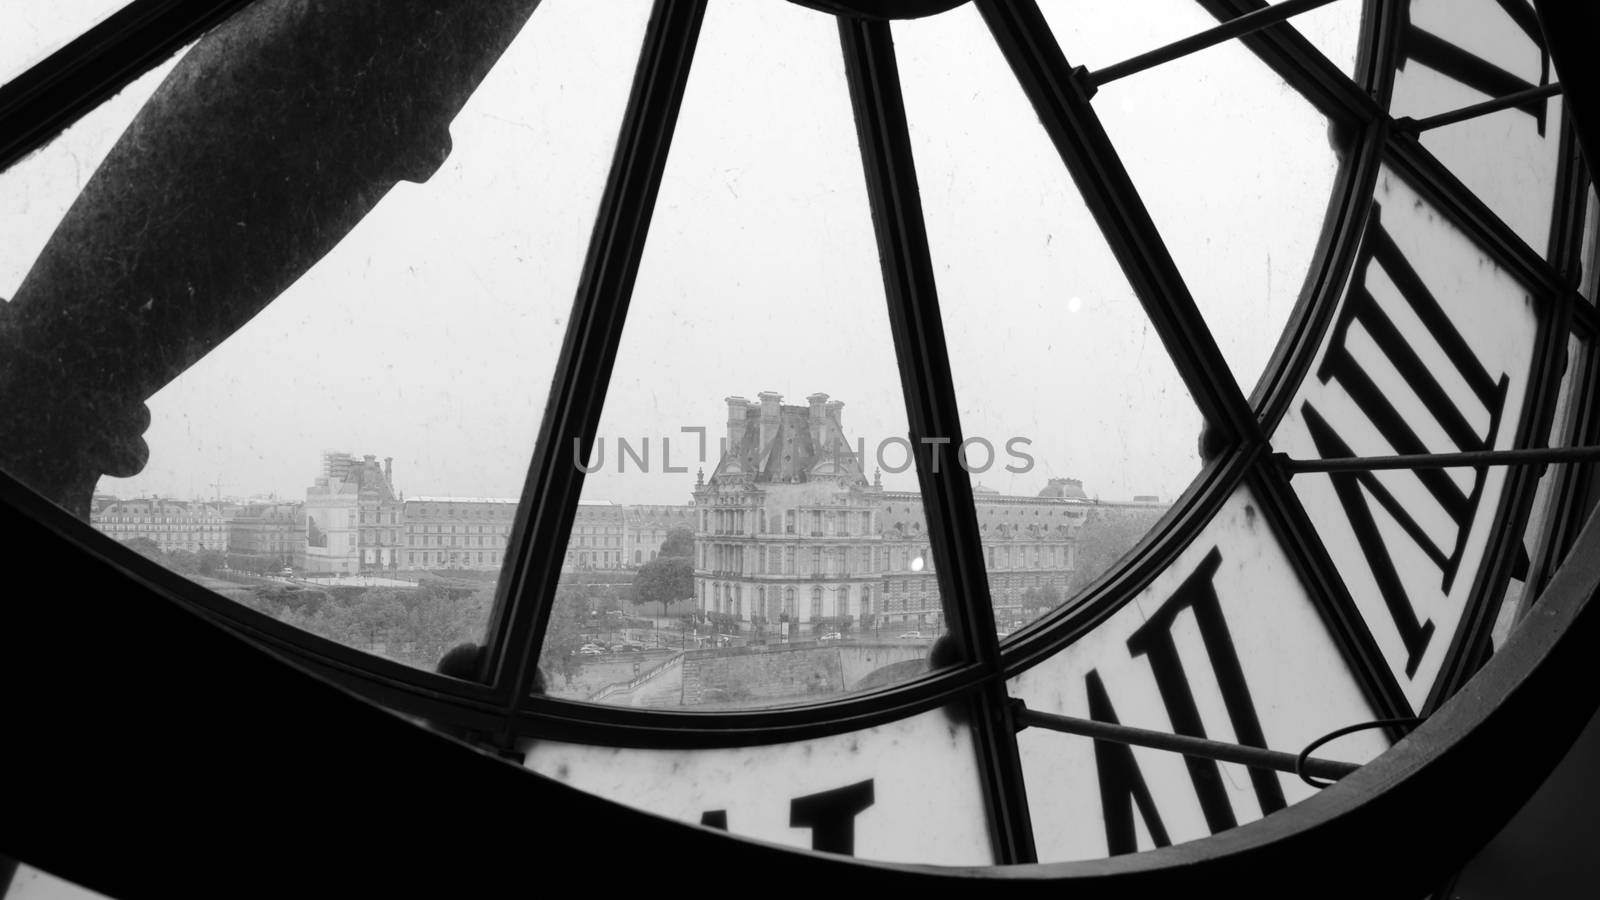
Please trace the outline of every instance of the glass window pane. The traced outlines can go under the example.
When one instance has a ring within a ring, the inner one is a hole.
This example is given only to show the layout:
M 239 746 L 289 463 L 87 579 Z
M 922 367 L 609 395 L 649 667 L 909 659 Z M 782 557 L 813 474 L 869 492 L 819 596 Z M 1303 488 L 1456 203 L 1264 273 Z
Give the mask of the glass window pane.
M 1273 438 L 1276 448 L 1299 460 L 1510 448 L 1518 435 L 1538 325 L 1538 307 L 1529 291 L 1510 277 L 1389 168 L 1379 174 L 1375 211 L 1368 223 L 1355 274 L 1300 392 Z M 1505 468 L 1297 474 L 1292 482 L 1359 608 L 1412 702 L 1419 705 L 1429 693 L 1459 623 L 1500 504 Z
M 813 740 L 765 746 L 722 749 L 662 750 L 599 747 L 543 741 L 529 742 L 526 759 L 528 768 L 579 789 L 673 819 L 720 828 L 732 834 L 795 847 L 843 853 L 865 859 L 945 865 L 989 865 L 994 864 L 971 729 L 940 709 L 889 724 Z
M 1011 680 L 1010 691 L 1032 710 L 1295 753 L 1336 728 L 1378 719 L 1248 488 L 1240 490 L 1165 572 L 1095 630 L 1061 652 Z M 1316 792 L 1296 776 L 1091 739 L 1032 727 L 1017 735 L 1040 862 L 1100 857 L 1193 840 L 1255 819 Z M 1338 739 L 1316 752 L 1317 758 L 1365 763 L 1388 747 L 1380 731 L 1366 731 Z
M 20 280 L 13 306 L 40 316 L 61 299 L 63 258 L 74 267 L 82 222 L 99 215 L 108 259 L 132 272 L 121 282 L 89 265 L 90 276 L 152 292 L 143 308 L 121 296 L 103 314 L 134 333 L 108 335 L 97 317 L 84 314 L 78 339 L 86 345 L 146 343 L 152 367 L 147 461 L 128 477 L 99 479 L 91 515 L 96 528 L 209 587 L 314 633 L 413 665 L 432 668 L 447 647 L 482 635 L 622 113 L 650 9 L 647 0 L 598 7 L 575 0 L 554 0 L 540 4 L 525 27 L 511 12 L 489 35 L 440 27 L 439 41 L 481 39 L 488 75 L 461 88 L 459 112 L 406 111 L 396 141 L 416 140 L 447 152 L 388 188 L 389 162 L 351 158 L 324 129 L 346 117 L 241 116 L 227 129 L 198 129 L 187 139 L 206 149 L 206 170 L 191 180 L 208 188 L 178 191 L 182 205 L 126 188 L 163 177 L 140 148 L 210 98 L 184 93 L 185 66 L 234 71 L 239 78 L 269 77 L 196 46 L 141 121 L 119 139 L 120 169 L 73 157 L 81 146 L 102 155 L 137 103 L 85 121 L 43 152 L 5 173 L 6 187 L 29 201 L 14 208 L 19 233 L 43 238 L 65 212 L 54 243 Z M 257 315 L 234 323 L 222 298 L 203 305 L 185 299 L 280 282 L 286 286 Z M 292 4 L 250 7 L 251 27 L 271 36 L 300 27 Z M 321 69 L 307 68 L 275 85 L 322 100 Z M 328 233 L 315 220 L 346 203 L 375 205 Z M 170 227 L 132 231 L 143 208 L 165 209 Z M 374 103 L 416 98 L 404 73 Z M 256 239 L 216 235 L 222 219 Z M 346 191 L 339 202 L 319 206 L 322 189 Z M 283 147 L 282 158 L 259 156 L 257 144 Z M 449 128 L 442 138 L 413 133 L 425 125 Z M 334 68 L 349 43 L 329 43 Z M 253 179 L 281 163 L 267 188 Z M 22 341 L 13 315 L 8 340 Z
M 1423 119 L 1557 80 L 1541 41 L 1531 7 L 1523 7 L 1527 16 L 1513 18 L 1498 0 L 1415 0 L 1409 4 L 1409 22 L 1403 37 L 1401 67 L 1396 76 L 1391 104 L 1392 116 Z M 1420 141 L 1537 252 L 1547 254 L 1564 107 L 1557 96 L 1423 132 Z
M 1290 25 L 1342 71 L 1349 75 L 1354 73 L 1361 39 L 1363 12 L 1367 5 L 1363 0 L 1336 0 L 1329 4 L 1294 16 L 1290 21 Z M 1268 0 L 1275 5 L 1284 0 Z
M 1238 41 L 1232 41 L 1105 85 L 1092 102 L 1241 388 L 1248 394 L 1259 381 L 1310 276 L 1343 151 L 1334 144 L 1328 120 Z
M 46 2 L 31 2 L 27 0 L 12 0 L 0 6 L 0 84 L 9 81 L 128 4 L 128 0 L 50 0 Z
M 965 442 L 965 465 L 972 481 L 997 624 L 1003 633 L 1031 621 L 1094 581 L 1144 535 L 1200 470 L 1196 444 L 1204 421 L 1017 82 L 974 11 L 964 9 L 895 26 L 896 46 Z M 891 504 L 888 533 L 916 537 L 926 526 L 919 503 Z M 891 558 L 892 580 L 914 577 L 911 554 Z
M 709 7 L 689 80 L 584 487 L 542 660 L 554 696 L 622 705 L 715 708 L 813 702 L 910 678 L 926 671 L 929 643 L 941 627 L 942 611 L 924 534 L 916 542 L 888 540 L 890 508 L 914 505 L 918 483 L 906 453 L 907 422 L 835 21 L 790 4 L 718 3 Z M 628 534 L 630 515 L 684 515 L 692 531 L 651 544 Z M 890 545 L 926 560 L 917 578 L 890 578 Z
M 1084 4 L 1060 0 L 1044 0 L 1039 7 L 1052 33 L 1070 64 L 1094 71 L 1159 48 L 1215 26 L 1217 22 L 1200 4 L 1183 0 L 1148 0 L 1136 9 L 1115 4 Z

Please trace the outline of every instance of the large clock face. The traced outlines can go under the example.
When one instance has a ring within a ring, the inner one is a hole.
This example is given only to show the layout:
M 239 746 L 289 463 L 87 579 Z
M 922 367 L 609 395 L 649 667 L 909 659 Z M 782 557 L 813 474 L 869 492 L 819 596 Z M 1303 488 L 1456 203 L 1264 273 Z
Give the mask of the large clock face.
M 818 2 L 504 3 L 415 37 L 410 13 L 313 23 L 291 3 L 254 2 L 0 173 L 7 240 L 0 259 L 6 471 L 95 525 L 98 551 L 142 564 L 183 603 L 360 691 L 520 759 L 534 772 L 667 817 L 781 844 L 881 860 L 968 866 L 1094 859 L 1198 840 L 1281 811 L 1377 756 L 1457 692 L 1505 639 L 1572 544 L 1583 467 L 1508 452 L 1591 443 L 1591 397 L 1595 204 L 1532 7 L 1518 0 L 1290 3 L 1214 0 L 1144 6 L 982 2 L 891 23 Z M 1141 55 L 1249 14 L 1257 24 L 1161 54 Z M 84 25 L 37 21 L 38 53 Z M 369 71 L 370 49 L 418 46 Z

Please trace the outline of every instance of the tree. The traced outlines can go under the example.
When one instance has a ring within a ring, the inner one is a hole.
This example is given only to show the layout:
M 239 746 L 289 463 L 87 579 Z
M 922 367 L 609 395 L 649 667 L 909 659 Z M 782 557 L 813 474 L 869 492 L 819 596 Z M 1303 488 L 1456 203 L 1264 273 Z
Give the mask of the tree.
M 1161 507 L 1149 508 L 1098 508 L 1089 514 L 1077 534 L 1075 567 L 1067 586 L 1067 595 L 1077 594 L 1120 560 L 1156 523 L 1167 510 Z
M 153 560 L 164 564 L 164 555 L 157 542 L 148 537 L 138 536 L 122 541 L 126 546 Z
M 226 561 L 225 555 L 220 551 L 212 549 L 207 549 L 200 552 L 198 559 L 198 570 L 200 574 L 209 576 L 214 574 L 221 569 Z
M 1052 582 L 1041 587 L 1030 587 L 1023 591 L 1020 604 L 1023 617 L 1031 621 L 1059 605 L 1062 599 L 1062 594 L 1059 588 Z
M 694 567 L 692 559 L 686 556 L 658 556 L 658 558 L 642 565 L 637 571 L 632 586 L 632 602 L 637 605 L 652 603 L 661 603 L 663 618 L 666 614 L 665 608 L 668 604 L 692 597 L 694 586 Z
M 694 557 L 695 539 L 694 532 L 686 526 L 676 526 L 669 531 L 658 552 L 658 558 L 665 557 Z
M 200 569 L 199 555 L 192 551 L 181 549 L 177 549 L 167 552 L 164 564 L 171 570 L 186 575 L 193 575 L 199 573 Z
M 585 640 L 594 616 L 590 607 L 591 591 L 587 585 L 564 584 L 558 586 L 546 630 L 540 658 L 542 664 L 561 676 L 569 688 L 575 676 L 580 662 L 577 652 Z

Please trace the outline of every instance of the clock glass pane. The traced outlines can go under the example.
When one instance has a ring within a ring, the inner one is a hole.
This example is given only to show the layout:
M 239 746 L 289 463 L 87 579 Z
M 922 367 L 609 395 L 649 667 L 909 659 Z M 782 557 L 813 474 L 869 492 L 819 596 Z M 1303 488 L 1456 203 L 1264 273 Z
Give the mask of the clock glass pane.
M 1289 24 L 1341 71 L 1354 77 L 1361 36 L 1362 15 L 1366 4 L 1363 0 L 1335 0 L 1328 4 L 1294 16 Z M 1286 0 L 1268 0 L 1273 6 Z
M 1236 40 L 1104 85 L 1092 102 L 1242 390 L 1249 392 L 1259 380 L 1310 275 L 1345 148 L 1339 145 L 1327 118 Z
M 1383 168 L 1354 276 L 1301 390 L 1273 438 L 1276 448 L 1295 458 L 1308 459 L 1510 448 L 1518 437 L 1542 313 L 1532 295 L 1390 169 Z M 1293 484 L 1368 624 L 1413 703 L 1420 704 L 1429 693 L 1476 585 L 1475 575 L 1499 509 L 1506 468 L 1490 467 L 1297 475 Z
M 1332 730 L 1378 718 L 1341 653 L 1340 646 L 1277 540 L 1256 495 L 1242 487 L 1165 571 L 1112 616 L 1069 647 L 1010 680 L 1010 692 L 1031 710 L 1295 753 Z M 1030 727 L 1018 735 L 1039 860 L 1050 861 L 1100 857 L 1191 840 L 1247 822 L 1315 792 L 1294 775 L 1086 738 Z M 1344 737 L 1317 752 L 1319 758 L 1365 763 L 1388 747 L 1380 731 Z
M 966 448 L 956 458 L 971 477 L 997 624 L 1003 633 L 1030 622 L 1095 581 L 1156 523 L 1201 468 L 1195 446 L 1204 421 L 1139 303 L 1023 92 L 974 12 L 956 13 L 895 25 L 896 46 Z M 920 504 L 910 503 L 887 522 L 890 528 L 923 528 Z M 994 129 L 994 119 L 1025 123 L 1019 128 Z
M 583 490 L 541 659 L 553 696 L 618 705 L 711 709 L 817 702 L 919 676 L 944 619 L 925 524 L 891 529 L 888 507 L 917 504 L 918 483 L 905 437 L 909 430 L 836 26 L 831 18 L 792 4 L 713 3 L 706 14 L 591 458 L 575 461 L 564 447 L 559 464 L 586 466 Z M 664 536 L 630 526 L 631 517 L 688 513 L 684 529 Z
M 128 5 L 129 0 L 54 0 L 48 3 L 9 2 L 0 7 L 0 83 L 7 82 L 122 8 Z
M 811 740 L 767 746 L 687 750 L 609 748 L 544 741 L 529 742 L 525 764 L 533 770 L 582 790 L 674 819 L 719 828 L 730 833 L 786 845 L 853 855 L 866 859 L 946 865 L 985 865 L 994 863 L 971 730 L 941 709 L 888 724 Z
M 173 373 L 149 385 L 148 463 L 132 478 L 102 477 L 90 519 L 97 529 L 223 595 L 312 633 L 406 664 L 431 669 L 449 646 L 482 637 L 561 341 L 649 12 L 647 0 L 607 5 L 556 0 L 542 3 L 453 119 L 443 135 L 405 130 L 408 139 L 447 145 L 438 170 L 372 188 L 398 165 L 344 154 L 323 120 L 270 109 L 231 128 L 197 128 L 185 143 L 204 148 L 204 178 L 140 155 L 151 134 L 170 131 L 171 93 L 160 94 L 118 147 L 123 167 L 94 169 L 165 72 L 153 71 L 4 177 L 5 211 L 30 249 L 26 260 L 5 252 L 11 312 L 42 308 L 106 284 L 104 306 L 79 308 L 79 337 L 86 345 L 141 346 L 142 353 L 98 355 Z M 319 225 L 338 216 L 318 204 L 324 187 L 344 204 L 364 189 L 376 205 L 348 231 L 326 236 Z M 258 298 L 265 308 L 223 328 L 223 302 L 276 279 L 285 286 Z M 264 35 L 300 24 L 284 6 L 250 6 L 247 26 Z M 287 148 L 274 157 L 271 189 L 255 183 L 265 169 L 240 134 Z M 309 77 L 283 76 L 274 88 L 336 102 Z M 142 317 L 130 295 L 145 297 L 167 317 Z M 220 65 L 214 53 L 178 65 Z M 244 54 L 261 49 L 235 34 Z M 296 111 L 323 109 L 309 98 Z

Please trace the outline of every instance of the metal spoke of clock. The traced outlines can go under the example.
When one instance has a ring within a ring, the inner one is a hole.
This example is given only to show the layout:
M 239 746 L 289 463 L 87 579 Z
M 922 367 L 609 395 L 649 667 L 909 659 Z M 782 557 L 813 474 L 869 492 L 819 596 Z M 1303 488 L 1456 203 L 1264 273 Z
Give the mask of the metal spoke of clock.
M 1104 741 L 1181 753 L 1187 756 L 1294 774 L 1300 773 L 1336 781 L 1360 768 L 1359 764 L 1308 757 L 1300 767 L 1297 754 L 1130 726 L 1029 710 L 1021 700 L 1015 700 L 1014 720 L 1019 728 L 1034 727 Z
M 133 0 L 42 61 L 0 87 L 0 171 L 46 143 L 85 114 L 251 0 Z
M 1382 717 L 1410 717 L 1414 710 L 1356 602 L 1351 596 L 1342 575 L 1321 538 L 1298 494 L 1292 489 L 1287 472 L 1269 463 L 1254 466 L 1248 484 L 1260 501 L 1261 509 L 1328 631 L 1372 709 Z
M 1425 200 L 1437 208 L 1496 262 L 1533 290 L 1539 302 L 1559 301 L 1570 291 L 1567 281 L 1545 258 L 1539 250 L 1532 247 L 1468 188 L 1413 136 L 1390 129 L 1386 159 Z
M 1423 470 L 1465 467 L 1504 466 L 1535 466 L 1556 463 L 1586 463 L 1600 461 L 1600 446 L 1565 447 L 1472 451 L 1444 453 L 1322 459 L 1296 459 L 1280 453 L 1273 457 L 1289 474 L 1395 470 Z
M 970 481 L 964 469 L 939 456 L 943 448 L 959 446 L 963 440 L 947 349 L 890 26 L 886 22 L 839 17 L 839 31 L 898 362 L 932 550 L 949 623 L 949 634 L 964 659 L 999 676 L 1000 652 Z M 1014 732 L 1005 727 L 1005 682 L 993 676 L 972 695 L 974 734 L 997 860 L 1004 863 L 1033 862 L 1036 856 Z
M 1562 89 L 1560 83 L 1551 83 L 1506 95 L 1493 99 L 1420 119 L 1404 118 L 1396 120 L 1396 129 L 1414 135 L 1425 131 L 1458 123 L 1492 113 L 1516 107 L 1533 100 L 1548 98 L 1561 93 Z
M 556 368 L 557 373 L 509 543 L 508 557 L 487 641 L 491 651 L 486 666 L 507 712 L 501 744 L 510 744 L 516 710 L 533 688 L 539 653 L 583 481 L 583 472 L 571 459 L 589 459 L 621 337 L 632 292 L 706 6 L 705 0 L 657 0 L 649 24 L 574 302 L 571 320 Z
M 1383 117 L 1383 109 L 1379 104 L 1387 98 L 1393 68 L 1385 65 L 1392 36 L 1378 18 L 1369 24 L 1368 33 L 1377 37 L 1372 52 L 1361 61 L 1355 80 L 1323 55 L 1302 35 L 1290 28 L 1271 28 L 1256 30 L 1239 36 L 1239 41 L 1325 115 L 1338 124 L 1361 125 Z M 1224 23 L 1275 8 L 1262 0 L 1196 0 L 1206 11 Z M 1392 8 L 1392 4 L 1384 4 L 1379 8 Z
M 1235 380 L 1122 162 L 1051 33 L 1035 2 L 981 0 L 976 4 L 1078 188 L 1081 195 L 1206 420 L 1230 442 L 1262 440 L 1255 416 Z
M 1287 0 L 1226 21 L 1214 27 L 1112 65 L 1086 73 L 1085 80 L 1095 89 L 1113 81 L 1180 58 L 1196 52 L 1283 22 L 1302 13 L 1327 5 L 1336 0 Z

